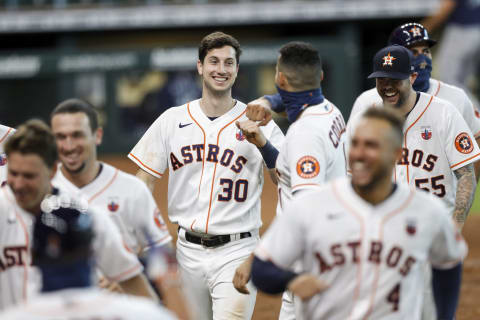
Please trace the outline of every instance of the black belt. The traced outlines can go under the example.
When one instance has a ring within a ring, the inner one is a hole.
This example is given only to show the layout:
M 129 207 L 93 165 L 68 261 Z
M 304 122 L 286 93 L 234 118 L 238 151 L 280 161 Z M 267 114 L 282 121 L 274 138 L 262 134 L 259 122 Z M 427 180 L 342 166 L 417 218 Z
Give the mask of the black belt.
M 197 244 L 202 245 L 205 247 L 215 247 L 223 245 L 232 241 L 247 238 L 252 236 L 250 232 L 243 232 L 238 234 L 228 235 L 202 236 L 199 236 L 190 232 L 185 230 L 185 237 L 186 241 Z

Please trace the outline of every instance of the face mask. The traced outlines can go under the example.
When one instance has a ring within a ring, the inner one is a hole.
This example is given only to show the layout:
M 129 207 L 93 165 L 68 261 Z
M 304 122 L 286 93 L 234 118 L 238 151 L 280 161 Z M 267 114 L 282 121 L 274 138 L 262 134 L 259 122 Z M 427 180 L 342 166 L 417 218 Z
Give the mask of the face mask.
M 431 76 L 432 66 L 432 60 L 423 54 L 419 54 L 413 61 L 414 65 L 414 69 L 418 74 L 418 75 L 413 85 L 414 90 L 422 92 L 427 92 L 430 86 L 429 81 Z
M 282 103 L 285 107 L 285 108 L 289 122 L 292 123 L 297 119 L 299 115 L 306 107 L 319 104 L 324 101 L 324 97 L 322 93 L 321 88 L 299 92 L 290 92 L 283 90 L 277 86 L 277 90 L 280 95 L 282 99 Z

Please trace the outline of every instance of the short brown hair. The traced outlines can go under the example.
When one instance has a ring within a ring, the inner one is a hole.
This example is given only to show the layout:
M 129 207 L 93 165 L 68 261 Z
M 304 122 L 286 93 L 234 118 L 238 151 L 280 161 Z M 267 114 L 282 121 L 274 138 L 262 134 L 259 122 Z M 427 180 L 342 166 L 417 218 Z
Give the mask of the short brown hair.
M 225 46 L 230 46 L 234 48 L 236 52 L 236 61 L 238 65 L 240 61 L 241 50 L 239 42 L 232 36 L 218 31 L 210 34 L 204 37 L 201 41 L 198 50 L 199 60 L 203 63 L 206 56 L 210 50 L 224 47 Z
M 58 157 L 55 138 L 47 124 L 41 120 L 37 119 L 32 119 L 19 126 L 15 133 L 8 139 L 5 145 L 5 152 L 7 157 L 14 152 L 18 152 L 24 155 L 29 154 L 34 154 L 39 156 L 49 168 L 53 168 Z
M 362 118 L 383 120 L 389 123 L 394 133 L 401 145 L 403 138 L 403 128 L 405 120 L 403 116 L 397 111 L 391 108 L 387 107 L 370 107 L 362 116 Z
M 64 101 L 57 105 L 57 106 L 52 112 L 50 116 L 50 124 L 54 116 L 58 114 L 62 114 L 66 113 L 70 114 L 77 113 L 84 113 L 88 117 L 91 130 L 93 133 L 99 127 L 98 114 L 93 106 L 87 101 L 76 98 L 72 98 Z

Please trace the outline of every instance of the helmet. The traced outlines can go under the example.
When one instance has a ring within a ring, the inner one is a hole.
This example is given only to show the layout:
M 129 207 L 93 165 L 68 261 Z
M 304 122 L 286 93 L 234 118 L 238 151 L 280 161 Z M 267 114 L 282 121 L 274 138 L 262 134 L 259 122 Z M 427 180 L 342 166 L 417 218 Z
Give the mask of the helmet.
M 409 47 L 417 43 L 425 42 L 429 47 L 433 46 L 438 42 L 430 38 L 427 31 L 425 27 L 418 23 L 406 23 L 394 29 L 389 38 L 389 45 L 396 44 L 404 46 Z
M 49 212 L 43 212 L 37 218 L 34 225 L 32 249 L 33 264 L 38 265 L 59 265 L 76 261 L 89 259 L 91 256 L 91 250 L 93 235 L 93 224 L 91 215 L 87 213 L 83 213 L 76 209 L 62 207 Z

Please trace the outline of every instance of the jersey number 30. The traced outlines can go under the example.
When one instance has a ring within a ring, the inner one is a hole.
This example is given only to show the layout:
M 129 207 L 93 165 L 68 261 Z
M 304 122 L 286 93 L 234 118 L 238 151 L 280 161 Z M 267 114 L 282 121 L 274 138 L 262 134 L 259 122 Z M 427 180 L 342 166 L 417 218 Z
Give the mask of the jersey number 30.
M 243 202 L 246 200 L 248 192 L 248 181 L 244 179 L 240 179 L 235 182 L 231 179 L 221 178 L 220 180 L 220 184 L 223 188 L 222 193 L 218 195 L 218 201 L 230 201 L 232 198 L 232 194 L 236 202 Z

